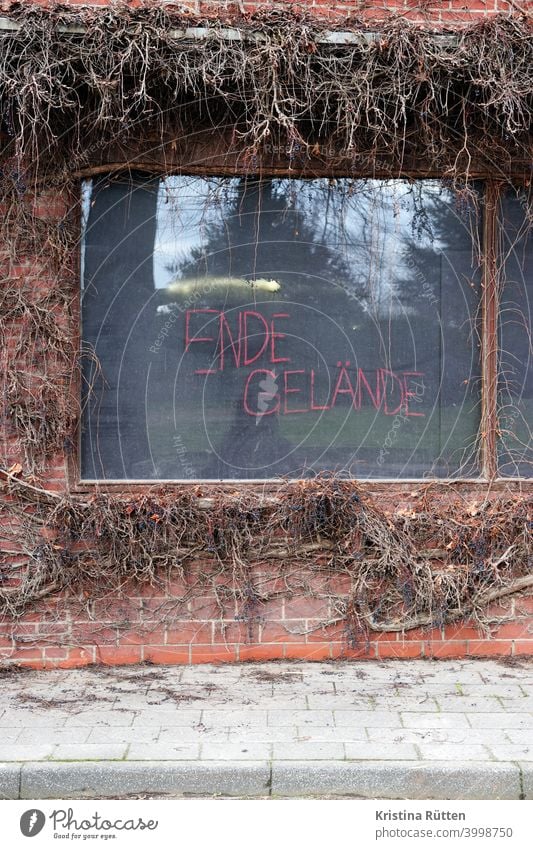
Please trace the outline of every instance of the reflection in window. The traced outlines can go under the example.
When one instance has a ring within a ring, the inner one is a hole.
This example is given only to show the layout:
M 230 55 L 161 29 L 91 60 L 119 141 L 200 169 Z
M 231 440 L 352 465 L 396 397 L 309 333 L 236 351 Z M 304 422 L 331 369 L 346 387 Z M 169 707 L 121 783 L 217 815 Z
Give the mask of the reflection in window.
M 479 224 L 474 204 L 457 204 L 451 190 L 438 181 L 208 178 L 178 176 L 160 180 L 101 180 L 85 184 L 86 225 L 84 234 L 83 339 L 96 349 L 104 380 L 88 366 L 84 377 L 95 388 L 85 404 L 81 475 L 87 479 L 267 479 L 279 476 L 304 477 L 326 470 L 356 478 L 462 477 L 477 476 L 477 437 L 480 419 L 479 348 L 475 329 L 479 298 L 479 273 L 475 256 Z
M 500 345 L 498 425 L 500 438 L 498 447 L 500 475 L 508 477 L 518 476 L 533 477 L 533 347 L 531 333 L 533 314 L 533 241 L 527 227 L 524 212 L 524 199 L 520 194 L 510 191 L 502 198 L 503 268 L 505 282 L 500 296 Z

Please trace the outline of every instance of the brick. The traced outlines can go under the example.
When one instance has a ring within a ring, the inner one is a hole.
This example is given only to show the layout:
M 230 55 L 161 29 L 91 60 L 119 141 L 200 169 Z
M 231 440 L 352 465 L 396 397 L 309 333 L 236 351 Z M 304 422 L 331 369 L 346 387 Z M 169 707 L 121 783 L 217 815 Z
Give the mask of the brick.
M 280 642 L 285 643 L 305 643 L 305 634 L 297 633 L 291 633 L 291 631 L 301 630 L 305 633 L 306 625 L 305 620 L 285 620 L 276 624 L 275 622 L 269 623 L 261 627 L 260 635 L 260 641 L 264 643 Z
M 322 599 L 301 597 L 285 601 L 285 619 L 297 619 L 322 618 L 327 619 L 329 616 L 329 601 L 326 599 Z
M 502 656 L 511 655 L 513 650 L 513 644 L 511 640 L 488 640 L 476 641 L 472 640 L 468 642 L 468 655 L 473 657 L 478 656 Z
M 284 648 L 282 644 L 264 644 L 262 645 L 240 645 L 238 649 L 238 659 L 241 661 L 264 661 L 280 659 L 284 656 L 283 651 Z
M 26 647 L 19 646 L 15 651 L 6 649 L 1 651 L 1 656 L 8 659 L 13 662 L 19 663 L 20 662 L 42 662 L 44 658 L 42 647 Z
M 142 659 L 142 650 L 140 646 L 96 646 L 96 661 L 107 665 L 139 663 Z
M 134 631 L 117 631 L 116 638 L 121 646 L 140 646 L 153 643 L 157 645 L 165 643 L 165 632 L 164 627 L 158 630 Z
M 306 634 L 306 640 L 308 643 L 315 642 L 340 642 L 346 637 L 346 627 L 344 623 L 338 623 L 324 627 L 319 627 L 320 623 L 319 621 L 314 622 L 307 620 L 307 629 L 316 628 L 316 630 L 310 631 Z
M 207 623 L 191 620 L 193 621 L 180 622 L 174 623 L 174 627 L 166 629 L 163 642 L 168 645 L 189 643 L 208 644 L 213 643 L 213 634 L 212 623 Z M 149 639 L 144 640 L 147 644 L 158 641 Z
M 191 650 L 190 645 L 144 645 L 143 660 L 151 662 L 155 664 L 187 664 L 191 662 Z
M 442 642 L 434 642 L 424 644 L 424 655 L 427 657 L 440 658 L 455 658 L 464 657 L 467 652 L 467 642 L 459 640 L 447 640 Z
M 284 658 L 288 659 L 311 660 L 324 660 L 330 658 L 330 643 L 299 644 L 293 643 L 284 643 Z
M 516 640 L 514 644 L 514 655 L 533 655 L 533 638 L 530 640 Z
M 506 639 L 528 639 L 532 634 L 532 628 L 533 624 L 531 620 L 527 620 L 523 621 L 517 621 L 503 624 L 492 632 L 492 637 L 497 640 Z
M 397 633 L 397 639 L 403 642 L 422 641 L 420 642 L 432 641 L 440 641 L 442 638 L 442 633 L 440 628 L 430 628 L 426 629 L 422 628 L 417 628 L 411 630 L 405 631 L 402 635 L 401 631 Z M 383 634 L 384 638 L 389 638 L 389 641 L 394 641 L 396 635 L 392 634 Z
M 377 655 L 376 644 L 373 642 L 367 645 L 366 644 L 359 646 L 351 647 L 344 643 L 331 644 L 331 657 L 334 659 L 344 660 L 351 659 L 375 659 Z
M 478 629 L 465 623 L 454 625 L 449 625 L 444 628 L 444 640 L 480 640 L 484 634 Z
M 70 647 L 67 654 L 66 658 L 54 662 L 54 666 L 64 669 L 74 668 L 91 664 L 95 662 L 95 647 Z
M 230 602 L 227 607 L 221 607 L 213 596 L 203 596 L 191 599 L 188 606 L 191 613 L 196 619 L 203 620 L 219 619 L 223 617 L 233 618 L 235 604 Z
M 191 663 L 206 663 L 231 662 L 237 660 L 237 650 L 235 646 L 227 645 L 227 646 L 215 644 L 211 646 L 202 646 L 192 645 Z
M 376 644 L 378 657 L 389 658 L 393 657 L 400 658 L 411 658 L 423 656 L 423 643 L 418 641 L 408 642 L 379 642 Z
M 217 622 L 213 623 L 213 633 L 212 642 L 217 643 L 235 643 L 244 644 L 248 642 L 255 641 L 254 636 L 257 640 L 258 632 L 258 626 L 254 623 L 250 623 L 250 627 L 246 622 L 223 621 L 225 622 Z

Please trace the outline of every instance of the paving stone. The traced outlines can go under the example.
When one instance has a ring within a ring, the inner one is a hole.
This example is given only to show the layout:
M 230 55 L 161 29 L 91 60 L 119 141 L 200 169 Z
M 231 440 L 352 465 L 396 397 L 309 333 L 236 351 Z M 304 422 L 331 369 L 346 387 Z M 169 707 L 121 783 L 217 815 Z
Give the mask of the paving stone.
M 128 761 L 142 760 L 153 761 L 194 760 L 198 760 L 200 746 L 196 743 L 184 743 L 178 744 L 164 743 L 131 743 L 127 756 Z
M 333 709 L 372 710 L 374 701 L 372 697 L 351 697 L 347 695 L 338 694 L 336 695 L 331 694 L 328 696 L 324 695 L 316 696 L 311 695 L 307 697 L 307 704 L 310 709 Z M 290 703 L 287 703 L 286 707 L 290 707 Z
M 20 727 L 15 729 L 3 728 L 0 729 L 0 739 L 2 744 L 25 743 L 34 742 L 30 740 L 21 739 L 21 736 L 25 734 L 25 729 Z M 40 742 L 42 739 L 42 731 L 36 730 L 38 740 L 35 742 Z
M 466 761 L 452 764 L 448 763 L 409 761 L 384 763 L 374 762 L 359 763 L 351 762 L 319 765 L 306 763 L 286 763 L 274 761 L 272 767 L 272 795 L 277 796 L 342 795 L 373 799 L 518 799 L 521 791 L 520 774 L 517 765 L 496 763 L 471 765 Z M 528 786 L 533 798 L 533 773 Z
M 533 744 L 509 744 L 505 745 L 494 745 L 490 747 L 493 754 L 497 760 L 504 761 L 533 761 Z
M 185 726 L 189 727 L 199 724 L 201 716 L 201 710 L 180 710 L 170 711 L 153 708 L 149 708 L 135 714 L 131 724 L 135 727 L 138 726 L 144 727 L 150 725 L 169 726 Z
M 469 717 L 470 724 L 475 728 L 500 728 L 501 730 L 521 728 L 529 730 L 533 729 L 533 714 L 512 713 L 507 711 L 500 714 L 478 714 L 472 713 Z
M 21 770 L 21 799 L 112 798 L 132 794 L 168 794 L 250 796 L 263 796 L 267 794 L 270 777 L 270 766 L 268 762 L 210 763 L 206 762 L 153 764 L 131 763 L 127 762 L 102 762 L 98 764 L 81 763 L 74 765 L 55 763 L 24 764 Z
M 273 710 L 308 710 L 308 700 L 306 697 L 300 698 L 296 697 L 292 700 L 288 698 L 278 699 L 275 697 L 268 697 L 258 700 L 258 706 L 268 711 Z M 329 704 L 331 707 L 331 698 Z
M 160 726 L 151 726 L 145 727 L 137 726 L 133 727 L 103 726 L 99 726 L 91 728 L 86 740 L 81 742 L 86 742 L 90 744 L 121 743 L 125 744 L 135 742 L 156 742 L 160 734 Z M 74 740 L 70 741 L 58 740 L 56 733 L 53 738 L 59 742 L 79 742 Z M 73 731 L 78 729 L 68 729 Z
M 436 700 L 430 697 L 424 698 L 420 698 L 420 693 L 415 697 L 410 697 L 401 695 L 395 698 L 381 698 L 377 697 L 374 701 L 373 708 L 378 711 L 409 712 L 429 712 L 438 711 L 438 705 Z
M 392 760 L 396 761 L 411 760 L 418 760 L 419 758 L 417 751 L 414 745 L 407 743 L 397 743 L 392 746 L 389 743 L 381 745 L 375 742 L 359 743 L 355 743 L 347 742 L 345 746 L 346 752 L 346 758 L 350 760 L 366 760 L 385 761 Z
M 460 729 L 448 728 L 431 728 L 415 729 L 409 728 L 387 729 L 367 728 L 368 738 L 374 742 L 394 743 L 399 742 L 408 742 L 417 744 L 446 743 L 457 745 L 488 744 L 505 744 L 510 742 L 505 732 L 497 729 L 474 729 L 465 727 Z
M 268 711 L 268 726 L 291 726 L 295 725 L 302 726 L 310 725 L 321 726 L 333 726 L 333 710 L 277 710 L 276 709 Z
M 38 745 L 5 744 L 0 745 L 0 762 L 41 760 L 50 757 L 54 749 L 54 745 L 42 743 Z
M 46 735 L 48 739 L 52 739 L 53 743 L 60 744 L 66 743 L 81 744 L 86 743 L 91 732 L 91 727 L 76 726 L 67 728 L 62 727 L 46 730 Z M 17 743 L 29 745 L 32 744 L 37 745 L 43 741 L 43 728 L 22 728 L 18 734 Z M 3 742 L 5 742 L 5 735 L 1 731 L 0 736 Z
M 311 741 L 304 741 L 293 743 L 273 743 L 273 756 L 274 760 L 290 760 L 303 761 L 326 760 L 336 761 L 345 759 L 345 750 L 344 743 L 332 741 L 317 742 Z
M 529 697 L 524 697 L 522 698 L 518 698 L 511 700 L 502 699 L 501 702 L 503 706 L 503 710 L 510 710 L 513 712 L 529 712 L 533 717 L 533 698 Z
M 119 710 L 113 711 L 107 710 L 98 712 L 92 711 L 80 711 L 79 713 L 70 715 L 65 722 L 66 727 L 95 725 L 116 726 L 131 726 L 132 722 L 136 715 L 132 712 Z
M 255 726 L 262 726 L 267 724 L 267 711 L 251 709 L 247 710 L 238 709 L 236 710 L 213 710 L 207 709 L 202 712 L 202 724 L 207 727 L 214 726 L 223 726 L 229 728 L 242 725 L 250 727 Z
M 355 728 L 374 727 L 401 727 L 400 715 L 396 712 L 377 711 L 334 710 L 335 724 L 338 727 L 343 727 L 350 726 Z
M 484 745 L 480 744 L 429 743 L 421 742 L 417 747 L 421 755 L 422 759 L 428 760 L 449 761 L 482 761 L 486 762 L 491 759 L 491 754 Z
M 342 727 L 312 726 L 299 726 L 297 730 L 297 737 L 298 741 L 320 742 L 327 742 L 331 741 L 340 742 L 360 742 L 368 740 L 366 729 L 362 727 L 355 728 L 350 726 Z
M 272 753 L 272 744 L 268 743 L 250 742 L 244 742 L 240 743 L 234 742 L 206 742 L 201 745 L 201 752 L 200 756 L 202 760 L 228 760 L 232 761 L 249 760 L 262 761 L 271 759 Z M 275 745 L 291 745 L 283 743 Z
M 519 729 L 514 729 L 509 728 L 504 731 L 509 743 L 515 743 L 525 745 L 533 745 L 533 728 L 529 729 L 525 728 Z
M 468 713 L 500 713 L 506 710 L 499 699 L 493 697 L 484 698 L 478 697 L 478 698 L 467 696 L 459 696 L 451 698 L 437 698 L 439 708 L 443 712 L 450 712 L 455 713 L 459 712 Z M 513 709 L 515 703 L 513 701 Z
M 242 741 L 247 743 L 258 742 L 272 743 L 273 742 L 290 742 L 296 740 L 298 735 L 298 729 L 294 726 L 282 726 L 278 727 L 260 727 L 235 730 L 231 729 L 227 732 L 229 742 L 238 742 Z M 315 731 L 308 727 L 307 732 Z M 215 739 L 213 737 L 208 739 Z
M 440 712 L 434 713 L 415 713 L 403 712 L 401 716 L 403 724 L 406 728 L 451 728 L 470 727 L 466 715 L 462 713 L 444 713 Z
M 187 726 L 171 726 L 161 728 L 158 737 L 158 742 L 163 743 L 170 743 L 174 742 L 179 744 L 187 742 L 198 743 L 205 741 L 218 741 L 222 742 L 228 739 L 229 734 L 228 729 L 222 728 L 214 728 L 206 729 L 196 726 L 191 727 Z
M 120 760 L 124 758 L 129 744 L 119 743 L 98 743 L 76 744 L 65 744 L 56 745 L 52 755 L 52 759 L 64 761 L 71 760 Z
M 31 727 L 41 727 L 45 728 L 62 727 L 70 715 L 65 713 L 60 714 L 56 711 L 50 711 L 47 713 L 43 713 L 36 711 L 18 709 L 16 710 L 7 710 L 0 719 L 0 729 L 9 728 L 17 728 L 26 726 Z M 0 730 L 0 738 L 3 731 Z

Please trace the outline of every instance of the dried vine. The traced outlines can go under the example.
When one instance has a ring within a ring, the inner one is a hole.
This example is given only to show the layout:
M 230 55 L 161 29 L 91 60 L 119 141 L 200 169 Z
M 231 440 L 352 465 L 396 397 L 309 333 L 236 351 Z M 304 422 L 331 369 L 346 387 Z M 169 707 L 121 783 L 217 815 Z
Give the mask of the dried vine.
M 487 626 L 486 606 L 498 598 L 533 587 L 533 499 L 508 495 L 485 505 L 471 505 L 468 511 L 460 496 L 446 502 L 446 514 L 435 513 L 430 486 L 420 492 L 418 512 L 397 511 L 387 516 L 358 484 L 326 477 L 280 488 L 275 499 L 258 496 L 212 492 L 209 506 L 191 489 L 172 494 L 155 489 L 145 496 L 127 499 L 100 494 L 88 499 L 67 497 L 43 490 L 3 471 L 4 487 L 11 499 L 3 505 L 3 580 L 0 590 L 0 617 L 12 620 L 43 598 L 67 591 L 74 597 L 93 600 L 108 596 L 116 599 L 122 591 L 136 596 L 144 585 L 164 588 L 169 580 L 181 579 L 184 592 L 170 599 L 161 621 L 175 623 L 191 601 L 211 588 L 218 598 L 221 619 L 239 602 L 246 619 L 253 619 L 264 604 L 280 596 L 328 597 L 334 615 L 310 627 L 310 631 L 341 623 L 347 635 L 359 640 L 372 631 L 405 631 L 419 627 L 437 627 L 467 616 L 482 628 Z M 349 580 L 350 588 L 342 592 L 334 583 L 340 574 Z M 11 561 L 14 544 L 20 551 L 16 567 Z

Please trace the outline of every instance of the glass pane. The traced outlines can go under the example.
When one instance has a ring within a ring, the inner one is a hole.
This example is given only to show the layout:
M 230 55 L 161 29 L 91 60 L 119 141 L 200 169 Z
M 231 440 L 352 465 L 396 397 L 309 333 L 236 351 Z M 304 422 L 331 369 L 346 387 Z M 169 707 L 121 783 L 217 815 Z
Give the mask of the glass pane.
M 477 475 L 476 444 L 480 415 L 479 347 L 475 330 L 480 282 L 473 256 L 479 226 L 474 203 L 457 200 L 450 188 L 437 181 L 209 178 L 180 176 L 160 180 L 102 180 L 84 185 L 84 206 L 86 213 L 83 260 L 83 340 L 97 352 L 103 375 L 88 363 L 84 377 L 94 388 L 85 408 L 81 474 L 87 479 L 267 479 L 279 476 L 304 477 L 326 470 L 354 478 L 461 477 Z
M 500 436 L 499 443 L 499 473 L 506 477 L 520 476 L 533 478 L 533 350 L 531 333 L 533 310 L 533 243 L 528 226 L 525 212 L 527 200 L 525 195 L 510 191 L 503 198 L 501 207 L 504 256 L 504 284 L 500 301 L 500 346 L 498 423 Z

